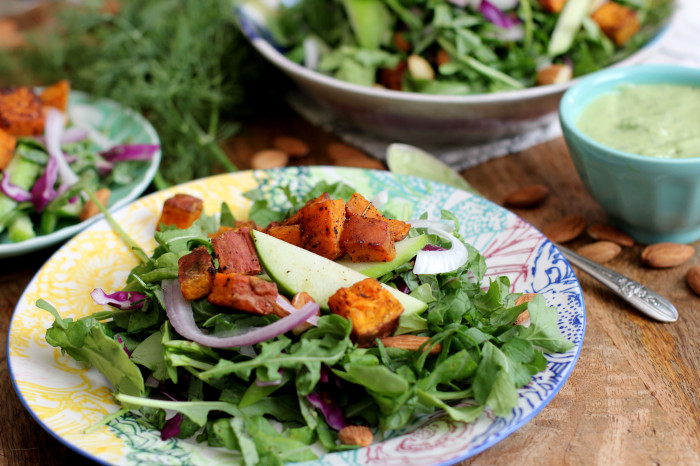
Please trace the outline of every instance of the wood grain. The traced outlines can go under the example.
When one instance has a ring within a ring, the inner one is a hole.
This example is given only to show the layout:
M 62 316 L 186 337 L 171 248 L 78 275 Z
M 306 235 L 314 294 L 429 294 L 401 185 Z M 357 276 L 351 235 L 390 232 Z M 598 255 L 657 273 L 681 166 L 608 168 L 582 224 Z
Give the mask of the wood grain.
M 597 282 L 577 271 L 585 295 L 587 323 L 582 351 L 575 369 L 559 394 L 526 425 L 490 449 L 466 461 L 461 465 L 629 465 L 633 464 L 692 465 L 700 462 L 700 298 L 690 291 L 684 278 L 688 268 L 700 264 L 698 254 L 682 266 L 665 270 L 643 268 L 640 258 L 642 246 L 628 248 L 606 265 L 654 289 L 669 298 L 679 309 L 680 319 L 674 324 L 660 324 L 642 317 Z M 587 193 L 578 178 L 562 139 L 517 154 L 490 161 L 463 173 L 467 180 L 488 198 L 499 203 L 513 189 L 535 183 L 547 186 L 552 193 L 541 206 L 533 209 L 512 209 L 539 229 L 569 214 L 583 215 L 589 224 L 605 222 L 605 214 Z M 10 383 L 7 365 L 3 364 L 0 369 L 0 463 L 16 465 L 85 463 L 83 459 L 45 433 L 22 406 Z M 274 119 L 250 122 L 245 132 L 227 143 L 225 148 L 238 167 L 247 168 L 252 154 L 259 150 L 273 147 L 274 136 L 291 135 L 310 143 L 309 156 L 292 160 L 296 164 L 329 164 L 330 160 L 324 148 L 336 139 L 288 113 L 283 113 Z M 7 331 L 13 308 L 23 289 L 51 252 L 44 251 L 18 259 L 0 259 L 0 348 L 5 359 Z M 584 235 L 570 244 L 574 249 L 593 240 Z

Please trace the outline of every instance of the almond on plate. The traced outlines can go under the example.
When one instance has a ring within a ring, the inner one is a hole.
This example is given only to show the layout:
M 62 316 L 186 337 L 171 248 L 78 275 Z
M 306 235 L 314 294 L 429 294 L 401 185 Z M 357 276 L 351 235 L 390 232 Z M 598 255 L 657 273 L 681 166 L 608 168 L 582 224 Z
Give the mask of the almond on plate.
M 511 207 L 522 208 L 531 208 L 539 205 L 549 196 L 549 188 L 543 185 L 531 185 L 516 190 L 508 194 L 504 199 L 504 204 Z
M 429 339 L 429 337 L 412 335 L 399 335 L 397 336 L 386 337 L 381 339 L 382 344 L 386 347 L 392 347 L 414 351 L 419 350 Z M 433 356 L 439 354 L 442 349 L 441 344 L 438 343 L 431 347 L 428 343 L 423 349 L 429 349 L 429 355 Z
M 576 215 L 570 215 L 559 220 L 547 226 L 542 232 L 546 236 L 552 241 L 562 243 L 570 241 L 580 236 L 586 227 L 586 221 L 583 217 Z
M 595 240 L 602 241 L 611 241 L 625 247 L 630 247 L 634 245 L 634 240 L 626 233 L 612 226 L 604 224 L 596 224 L 590 226 L 587 230 L 588 235 Z
M 342 428 L 338 434 L 338 439 L 342 444 L 349 445 L 358 445 L 364 447 L 371 445 L 373 440 L 373 435 L 370 429 L 365 426 L 352 425 Z
M 577 250 L 579 254 L 593 261 L 601 264 L 609 261 L 616 257 L 621 252 L 622 248 L 619 244 L 611 241 L 599 241 L 583 246 Z
M 695 251 L 693 247 L 685 244 L 666 242 L 647 246 L 642 252 L 641 257 L 644 264 L 653 268 L 666 268 L 678 266 L 689 259 L 694 255 Z

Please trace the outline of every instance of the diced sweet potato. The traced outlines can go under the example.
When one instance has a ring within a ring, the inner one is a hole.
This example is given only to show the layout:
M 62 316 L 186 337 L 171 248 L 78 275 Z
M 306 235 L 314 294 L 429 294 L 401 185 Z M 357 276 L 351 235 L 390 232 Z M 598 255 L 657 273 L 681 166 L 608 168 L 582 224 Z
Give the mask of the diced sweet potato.
M 211 233 L 207 235 L 211 238 L 213 238 L 222 235 L 222 234 L 235 229 L 235 227 L 225 226 L 220 226 L 218 230 L 214 233 Z
M 261 272 L 261 266 L 251 235 L 251 229 L 247 227 L 243 227 L 227 231 L 219 235 L 212 238 L 212 245 L 219 262 L 219 272 L 224 273 L 234 273 L 255 275 Z
M 375 338 L 381 338 L 390 335 L 396 328 L 398 324 L 398 319 L 404 308 L 399 301 L 375 279 L 367 278 L 347 288 L 342 288 L 330 297 L 328 303 L 330 311 L 352 321 L 352 328 L 351 338 L 362 345 L 373 342 Z
M 306 202 L 304 207 L 307 207 L 321 201 L 326 200 L 330 200 L 330 196 L 328 192 L 324 192 L 324 193 L 316 198 L 310 200 Z M 297 213 L 286 219 L 282 223 L 283 226 L 299 224 L 300 216 L 299 211 Z
M 386 220 L 370 218 L 355 217 L 346 218 L 345 223 L 341 237 L 341 246 L 349 255 L 353 262 L 368 262 L 372 261 L 383 262 L 388 262 L 392 260 L 396 257 L 396 250 L 389 224 Z
M 276 284 L 253 276 L 238 274 L 229 274 L 217 273 L 214 277 L 212 290 L 207 299 L 210 303 L 221 306 L 261 315 L 270 315 L 273 311 L 278 293 Z
M 612 2 L 607 2 L 595 11 L 591 17 L 599 26 L 605 35 L 615 42 L 619 46 L 624 45 L 640 28 L 640 23 L 636 11 L 618 3 Z
M 235 228 L 239 228 L 246 227 L 250 228 L 252 230 L 262 231 L 265 229 L 261 227 L 253 220 L 236 220 L 235 224 Z
M 381 214 L 372 203 L 356 191 L 346 204 L 346 217 L 352 217 L 357 216 L 365 218 L 373 218 L 385 220 L 389 222 L 390 228 L 394 241 L 400 241 L 406 238 L 410 230 L 410 224 L 394 219 L 388 219 Z
M 547 11 L 553 13 L 557 13 L 561 12 L 567 0 L 539 0 L 540 5 Z
M 266 233 L 281 240 L 294 245 L 298 247 L 301 247 L 300 225 L 289 225 L 283 226 L 279 225 L 268 229 Z
M 300 230 L 302 247 L 324 257 L 333 260 L 345 254 L 340 245 L 340 239 L 345 219 L 345 208 L 343 199 L 334 200 L 324 199 L 300 209 Z
M 96 204 L 91 200 L 87 200 L 83 206 L 79 215 L 80 220 L 83 221 L 91 217 L 100 213 L 100 211 Z M 95 196 L 99 201 L 102 205 L 107 206 L 111 193 L 111 191 L 107 188 L 103 188 L 95 191 Z
M 17 138 L 13 135 L 4 130 L 0 129 L 0 170 L 4 170 L 9 164 L 13 157 L 16 148 L 17 142 Z
M 30 87 L 14 87 L 0 90 L 0 128 L 16 136 L 34 136 L 39 135 L 43 132 L 44 126 L 44 110 L 39 99 Z
M 206 246 L 200 246 L 178 260 L 178 279 L 183 296 L 187 300 L 195 300 L 206 296 L 212 291 L 215 272 L 212 259 Z
M 178 194 L 166 200 L 164 204 L 162 213 L 157 225 L 157 230 L 160 230 L 160 224 L 173 225 L 180 229 L 185 229 L 190 227 L 201 215 L 203 208 L 203 201 L 196 197 L 185 194 Z
M 66 113 L 70 89 L 69 81 L 63 80 L 45 88 L 39 96 L 41 103 L 46 106 L 54 107 Z

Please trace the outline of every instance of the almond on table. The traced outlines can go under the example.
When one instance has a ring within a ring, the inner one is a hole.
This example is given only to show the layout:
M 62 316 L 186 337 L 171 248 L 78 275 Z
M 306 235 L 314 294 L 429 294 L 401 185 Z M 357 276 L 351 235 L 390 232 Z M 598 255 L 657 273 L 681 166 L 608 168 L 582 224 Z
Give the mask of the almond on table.
M 642 252 L 641 257 L 644 264 L 653 268 L 668 268 L 680 265 L 690 259 L 694 255 L 695 251 L 693 247 L 689 245 L 677 243 L 666 242 L 664 243 L 659 243 L 647 246 Z
M 599 241 L 581 247 L 576 251 L 581 255 L 593 261 L 601 264 L 609 261 L 615 258 L 621 252 L 622 248 L 619 244 L 609 241 Z
M 310 149 L 308 144 L 300 139 L 289 136 L 276 136 L 273 141 L 273 146 L 289 155 L 291 157 L 303 157 L 309 154 Z
M 588 227 L 587 232 L 589 236 L 595 240 L 604 241 L 612 241 L 622 246 L 629 247 L 633 246 L 635 243 L 633 239 L 626 233 L 612 226 L 604 224 L 596 224 Z
M 519 208 L 532 208 L 537 206 L 546 200 L 549 195 L 549 188 L 543 185 L 531 185 L 516 190 L 508 194 L 504 199 L 504 204 L 507 206 Z

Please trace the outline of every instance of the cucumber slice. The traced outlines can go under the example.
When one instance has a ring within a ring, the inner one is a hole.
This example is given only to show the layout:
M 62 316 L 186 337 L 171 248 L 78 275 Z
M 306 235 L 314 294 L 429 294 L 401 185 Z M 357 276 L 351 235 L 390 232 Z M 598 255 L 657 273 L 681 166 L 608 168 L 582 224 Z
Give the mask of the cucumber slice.
M 22 214 L 17 217 L 10 225 L 8 229 L 8 238 L 14 242 L 21 242 L 35 237 L 36 236 L 31 219 L 28 215 Z
M 580 30 L 584 17 L 589 14 L 590 8 L 593 0 L 568 0 L 565 4 L 552 33 L 548 49 L 548 55 L 553 57 L 564 53 L 569 50 L 576 34 Z
M 363 274 L 306 250 L 290 244 L 266 234 L 253 230 L 252 234 L 255 246 L 262 265 L 270 276 L 277 284 L 281 292 L 291 295 L 301 291 L 309 293 L 322 308 L 328 309 L 328 298 L 341 288 L 350 286 L 366 278 Z M 427 304 L 393 288 L 383 285 L 388 290 L 397 298 L 404 308 L 404 314 L 419 314 L 427 308 Z
M 376 278 L 380 277 L 394 270 L 401 265 L 405 264 L 427 245 L 428 241 L 427 235 L 421 235 L 414 237 L 405 239 L 399 242 L 395 243 L 396 249 L 396 258 L 389 262 L 360 262 L 356 263 L 347 258 L 336 261 L 339 264 L 361 273 L 369 277 Z

